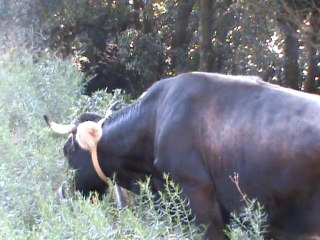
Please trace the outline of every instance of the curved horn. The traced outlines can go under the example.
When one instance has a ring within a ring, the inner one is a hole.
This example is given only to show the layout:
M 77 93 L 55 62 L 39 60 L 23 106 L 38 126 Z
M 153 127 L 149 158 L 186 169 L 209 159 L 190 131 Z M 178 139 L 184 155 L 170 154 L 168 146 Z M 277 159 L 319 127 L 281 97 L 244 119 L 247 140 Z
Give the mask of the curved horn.
M 74 124 L 70 124 L 66 125 L 62 124 L 59 124 L 53 121 L 46 115 L 44 115 L 44 118 L 46 122 L 53 132 L 60 134 L 66 134 L 71 133 L 75 126 Z
M 116 106 L 121 102 L 118 100 L 116 101 L 115 101 L 112 103 L 111 103 L 106 112 L 105 117 L 106 118 L 108 118 L 112 113 L 112 112 L 116 110 Z

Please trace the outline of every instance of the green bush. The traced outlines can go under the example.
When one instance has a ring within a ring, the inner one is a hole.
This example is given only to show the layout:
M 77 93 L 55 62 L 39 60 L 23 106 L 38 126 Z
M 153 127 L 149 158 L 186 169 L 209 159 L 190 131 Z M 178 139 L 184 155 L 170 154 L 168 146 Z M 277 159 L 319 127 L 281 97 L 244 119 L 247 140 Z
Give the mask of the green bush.
M 0 190 L 3 197 L 0 204 L 0 215 L 5 216 L 1 218 L 0 239 L 25 239 L 29 236 L 33 236 L 33 231 L 42 220 L 42 204 L 53 204 L 55 200 L 53 189 L 57 187 L 57 181 L 62 178 L 61 173 L 65 168 L 64 159 L 61 153 L 62 140 L 52 135 L 46 127 L 42 116 L 46 113 L 54 115 L 60 119 L 68 115 L 73 101 L 79 93 L 77 93 L 81 76 L 70 61 L 64 61 L 48 56 L 35 63 L 30 53 L 25 50 L 11 49 L 0 57 L 0 107 L 0 119 L 2 123 L 0 129 L 0 152 L 1 156 L 0 169 Z
M 267 215 L 264 211 L 264 207 L 255 199 L 250 199 L 241 189 L 239 183 L 239 174 L 235 172 L 232 178 L 230 175 L 230 180 L 234 183 L 238 190 L 241 196 L 241 201 L 243 202 L 243 206 L 240 213 L 233 212 L 230 217 L 231 217 L 230 223 L 226 226 L 225 235 L 231 240 L 263 240 L 268 231 Z
M 13 49 L 0 57 L 0 116 L 1 123 L 0 128 L 0 191 L 2 195 L 0 203 L 0 239 L 183 239 L 199 239 L 203 232 L 194 226 L 192 221 L 185 220 L 190 212 L 177 208 L 175 220 L 171 219 L 171 215 L 164 211 L 159 212 L 154 206 L 149 188 L 145 185 L 142 195 L 132 197 L 130 207 L 120 210 L 117 207 L 111 191 L 103 200 L 95 204 L 78 196 L 76 200 L 60 201 L 57 196 L 56 190 L 61 182 L 65 180 L 67 168 L 66 161 L 62 153 L 62 147 L 67 137 L 58 136 L 52 133 L 46 125 L 42 114 L 48 114 L 56 120 L 67 123 L 82 111 L 96 111 L 104 114 L 107 105 L 113 100 L 128 101 L 127 97 L 119 93 L 112 95 L 100 91 L 91 97 L 80 95 L 81 74 L 69 60 L 63 60 L 50 56 L 43 56 L 35 62 L 29 51 Z M 172 194 L 174 202 L 179 203 L 179 191 Z M 179 215 L 188 224 L 180 224 L 177 220 Z M 162 209 L 171 202 L 169 197 L 163 204 Z
M 231 214 L 231 222 L 226 228 L 225 232 L 227 236 L 230 240 L 253 240 L 251 239 L 259 240 L 263 240 L 267 232 L 267 216 L 264 211 L 263 207 L 257 200 L 253 199 L 248 201 L 243 208 L 240 214 L 236 214 L 235 212 Z

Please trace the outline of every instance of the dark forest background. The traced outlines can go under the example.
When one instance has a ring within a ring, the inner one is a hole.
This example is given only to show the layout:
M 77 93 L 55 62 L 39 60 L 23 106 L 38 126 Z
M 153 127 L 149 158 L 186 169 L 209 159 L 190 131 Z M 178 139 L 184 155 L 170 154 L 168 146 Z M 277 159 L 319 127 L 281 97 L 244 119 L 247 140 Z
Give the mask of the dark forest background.
M 135 98 L 156 80 L 184 72 L 197 70 L 230 74 L 257 75 L 268 81 L 284 86 L 313 93 L 319 93 L 320 84 L 319 57 L 320 0 L 314 0 L 185 0 L 181 1 L 175 0 L 100 0 L 0 0 L 1 40 L 1 48 L 6 48 L 6 43 L 23 40 L 25 46 L 32 49 L 35 61 L 48 51 L 60 58 L 72 58 L 74 62 L 84 74 L 83 85 L 83 93 L 90 94 L 98 89 L 106 89 L 110 91 L 120 88 Z

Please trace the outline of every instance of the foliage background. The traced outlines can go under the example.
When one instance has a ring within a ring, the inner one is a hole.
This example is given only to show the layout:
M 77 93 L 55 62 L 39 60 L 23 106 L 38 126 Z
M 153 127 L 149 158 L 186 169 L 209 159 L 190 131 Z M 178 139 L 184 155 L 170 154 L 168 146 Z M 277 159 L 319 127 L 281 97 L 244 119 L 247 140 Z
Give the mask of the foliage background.
M 71 57 L 84 74 L 82 81 L 84 93 L 89 94 L 96 90 L 108 87 L 109 91 L 120 88 L 136 97 L 155 81 L 178 73 L 195 70 L 210 71 L 232 74 L 252 74 L 261 76 L 265 80 L 285 86 L 310 92 L 318 92 L 319 84 L 319 57 L 320 3 L 315 0 L 271 0 L 267 1 L 253 0 L 187 0 L 183 1 L 169 0 L 162 1 L 152 0 L 102 0 L 98 1 L 84 0 L 61 0 L 57 1 L 45 0 L 0 0 L 0 29 L 7 43 L 21 38 L 28 47 L 32 48 L 36 57 L 48 51 L 62 58 Z

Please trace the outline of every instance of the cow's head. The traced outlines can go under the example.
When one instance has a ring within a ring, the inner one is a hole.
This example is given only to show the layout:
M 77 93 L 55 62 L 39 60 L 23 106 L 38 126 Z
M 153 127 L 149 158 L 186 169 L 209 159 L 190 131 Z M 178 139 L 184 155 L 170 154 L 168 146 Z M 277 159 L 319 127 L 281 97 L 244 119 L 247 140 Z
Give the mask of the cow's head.
M 101 123 L 104 119 L 102 117 L 94 113 L 83 113 L 70 124 L 66 125 L 56 123 L 46 116 L 44 116 L 47 123 L 54 132 L 60 134 L 70 134 L 63 148 L 63 153 L 68 160 L 69 166 L 71 169 L 75 170 L 74 183 L 74 189 L 80 191 L 84 196 L 88 196 L 91 191 L 95 191 L 100 195 L 104 194 L 108 186 L 106 179 L 101 178 L 94 167 L 94 165 L 91 152 L 95 146 L 101 135 Z M 66 197 L 65 188 L 66 184 L 64 182 L 58 190 L 60 197 Z

